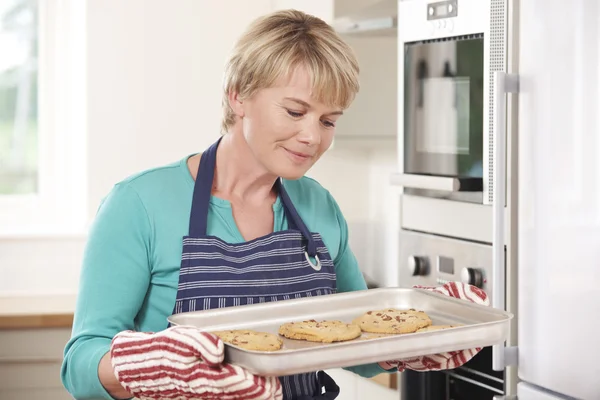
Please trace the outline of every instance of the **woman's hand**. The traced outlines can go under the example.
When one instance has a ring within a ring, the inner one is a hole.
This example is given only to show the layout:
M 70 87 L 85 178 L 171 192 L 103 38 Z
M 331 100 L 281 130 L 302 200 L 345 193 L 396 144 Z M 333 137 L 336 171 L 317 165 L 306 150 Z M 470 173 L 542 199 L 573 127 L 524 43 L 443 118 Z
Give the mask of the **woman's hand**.
M 384 369 L 391 369 L 395 367 L 401 372 L 406 369 L 418 371 L 433 371 L 453 369 L 462 366 L 476 355 L 482 348 L 475 348 L 460 351 L 456 351 L 431 355 L 421 356 L 403 360 L 388 361 L 380 364 Z M 450 282 L 438 287 L 415 286 L 414 288 L 427 290 L 479 304 L 489 306 L 489 301 L 488 297 L 484 291 L 476 287 L 458 282 Z
M 112 367 L 119 383 L 132 395 L 140 399 L 184 398 L 189 399 L 232 399 L 261 400 L 282 399 L 281 385 L 277 377 L 261 377 L 255 376 L 237 366 L 223 363 L 224 355 L 224 344 L 216 335 L 200 331 L 194 327 L 176 326 L 157 333 L 125 331 L 116 335 L 112 342 L 110 353 Z

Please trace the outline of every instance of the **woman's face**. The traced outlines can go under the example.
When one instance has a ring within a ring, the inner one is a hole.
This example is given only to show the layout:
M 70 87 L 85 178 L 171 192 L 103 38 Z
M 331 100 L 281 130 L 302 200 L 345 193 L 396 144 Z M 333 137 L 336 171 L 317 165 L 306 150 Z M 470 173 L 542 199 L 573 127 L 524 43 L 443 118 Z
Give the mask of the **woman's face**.
M 241 118 L 243 134 L 251 150 L 258 161 L 268 172 L 285 179 L 300 179 L 331 145 L 335 130 L 335 123 L 342 113 L 341 109 L 325 105 L 317 101 L 312 95 L 312 88 L 310 76 L 304 68 L 296 68 L 290 76 L 279 80 L 272 87 L 260 90 L 249 98 L 242 101 L 234 99 L 234 109 Z

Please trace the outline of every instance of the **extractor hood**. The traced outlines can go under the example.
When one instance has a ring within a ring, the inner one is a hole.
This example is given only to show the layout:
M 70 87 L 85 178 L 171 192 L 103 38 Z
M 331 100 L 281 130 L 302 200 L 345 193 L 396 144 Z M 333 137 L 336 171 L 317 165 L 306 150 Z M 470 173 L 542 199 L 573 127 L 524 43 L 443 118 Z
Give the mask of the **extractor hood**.
M 377 2 L 350 14 L 335 19 L 332 24 L 336 31 L 344 35 L 363 36 L 395 36 L 397 33 L 397 28 L 398 0 L 381 0 Z

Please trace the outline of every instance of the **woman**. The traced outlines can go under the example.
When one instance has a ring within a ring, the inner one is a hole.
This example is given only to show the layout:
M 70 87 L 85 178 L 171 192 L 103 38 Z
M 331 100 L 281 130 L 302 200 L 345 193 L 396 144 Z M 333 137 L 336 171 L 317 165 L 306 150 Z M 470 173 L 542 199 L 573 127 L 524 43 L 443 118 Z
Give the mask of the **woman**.
M 340 209 L 328 191 L 304 175 L 331 145 L 336 123 L 358 92 L 358 65 L 351 50 L 324 21 L 297 11 L 281 11 L 256 20 L 239 40 L 227 65 L 223 99 L 223 136 L 202 154 L 191 155 L 176 163 L 137 174 L 117 184 L 100 207 L 86 246 L 72 337 L 66 347 L 62 373 L 63 384 L 75 398 L 239 398 L 334 399 L 340 390 L 324 372 L 275 378 L 255 377 L 238 367 L 223 363 L 223 342 L 189 327 L 168 327 L 166 318 L 173 313 L 367 289 L 348 242 L 348 229 Z M 347 368 L 366 377 L 408 366 L 404 362 L 392 362 Z M 445 355 L 443 365 L 413 359 L 419 369 L 454 367 L 467 360 L 464 354 Z

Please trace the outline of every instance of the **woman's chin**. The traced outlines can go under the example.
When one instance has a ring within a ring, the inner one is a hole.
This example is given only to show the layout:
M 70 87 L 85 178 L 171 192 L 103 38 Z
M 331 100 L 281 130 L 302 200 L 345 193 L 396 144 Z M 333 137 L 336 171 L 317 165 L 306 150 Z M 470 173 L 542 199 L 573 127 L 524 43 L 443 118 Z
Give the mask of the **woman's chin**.
M 286 168 L 278 168 L 274 171 L 273 171 L 275 175 L 282 178 L 286 180 L 297 180 L 303 177 L 307 171 L 307 168 L 289 167 Z
M 297 180 L 303 177 L 304 175 L 304 173 L 300 174 L 279 174 L 278 176 L 286 180 Z

